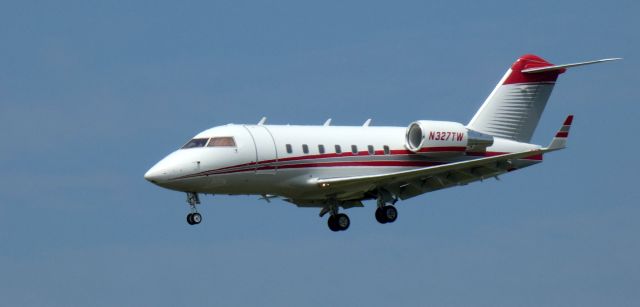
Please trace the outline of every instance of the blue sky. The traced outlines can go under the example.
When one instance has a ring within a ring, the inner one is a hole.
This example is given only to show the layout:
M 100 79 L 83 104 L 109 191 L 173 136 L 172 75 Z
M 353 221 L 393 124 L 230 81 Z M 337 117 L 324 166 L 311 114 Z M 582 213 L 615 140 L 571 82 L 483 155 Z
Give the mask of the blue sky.
M 412 1 L 408 2 L 204 1 L 163 2 L 22 1 L 4 2 L 0 11 L 0 126 L 3 143 L 0 153 L 0 298 L 6 306 L 174 306 L 195 304 L 229 306 L 273 305 L 346 306 L 430 305 L 441 306 L 633 306 L 640 300 L 640 234 L 636 154 L 640 149 L 637 139 L 639 46 L 638 37 L 640 4 L 636 1 L 542 1 L 514 2 Z M 561 76 L 533 140 L 545 144 L 568 113 L 576 115 L 568 150 L 546 156 L 543 164 L 490 181 L 424 195 L 400 203 L 398 223 L 381 226 L 373 218 L 374 205 L 348 210 L 353 224 L 348 232 L 331 233 L 315 209 L 299 209 L 281 201 L 267 203 L 250 196 L 202 198 L 203 224 L 190 228 L 184 218 L 188 210 L 183 194 L 164 190 L 145 182 L 142 176 L 151 165 L 201 130 L 226 123 L 254 123 L 266 115 L 271 123 L 320 124 L 330 116 L 335 124 L 356 125 L 371 117 L 374 125 L 404 126 L 417 119 L 468 121 L 509 65 L 524 53 L 535 53 L 557 64 L 617 56 L 625 61 L 573 69 Z

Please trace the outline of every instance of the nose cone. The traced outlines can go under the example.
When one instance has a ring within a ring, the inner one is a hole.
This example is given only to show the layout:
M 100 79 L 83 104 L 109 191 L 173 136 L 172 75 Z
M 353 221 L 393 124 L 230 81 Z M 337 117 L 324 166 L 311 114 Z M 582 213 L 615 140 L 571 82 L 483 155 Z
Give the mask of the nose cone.
M 144 176 L 145 179 L 150 182 L 159 185 L 165 183 L 171 179 L 173 175 L 176 175 L 176 168 L 169 157 L 167 157 L 157 163 L 146 172 Z
M 153 167 L 152 167 L 145 173 L 144 178 L 148 181 L 152 183 L 156 184 L 160 182 L 163 176 L 163 175 L 162 171 L 155 166 Z

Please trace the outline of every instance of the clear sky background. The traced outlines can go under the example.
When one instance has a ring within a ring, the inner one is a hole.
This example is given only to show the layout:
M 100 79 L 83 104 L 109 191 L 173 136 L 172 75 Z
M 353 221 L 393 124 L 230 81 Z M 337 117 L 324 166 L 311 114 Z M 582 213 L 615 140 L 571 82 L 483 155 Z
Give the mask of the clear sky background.
M 638 1 L 533 1 L 521 2 L 451 1 L 376 2 L 370 1 L 171 1 L 2 1 L 0 13 L 0 306 L 176 306 L 193 305 L 244 306 L 258 305 L 359 306 L 419 305 L 444 306 L 637 306 L 640 301 L 640 219 L 638 177 L 640 97 L 638 93 L 640 6 Z M 267 203 L 253 196 L 202 197 L 203 223 L 193 228 L 184 222 L 188 208 L 183 194 L 162 189 L 143 180 L 147 168 L 203 129 L 228 123 L 255 123 L 264 115 L 273 124 L 320 124 L 330 116 L 337 125 L 360 125 L 371 116 L 373 125 L 405 126 L 418 118 L 467 122 L 515 58 L 532 52 L 558 64 L 609 57 L 625 57 L 623 61 L 573 69 L 561 76 L 533 140 L 545 145 L 568 113 L 576 115 L 568 150 L 546 156 L 543 164 L 493 180 L 420 196 L 400 203 L 397 223 L 380 226 L 373 217 L 375 205 L 347 210 L 353 223 L 347 232 L 331 233 L 316 209 L 301 209 L 279 200 Z

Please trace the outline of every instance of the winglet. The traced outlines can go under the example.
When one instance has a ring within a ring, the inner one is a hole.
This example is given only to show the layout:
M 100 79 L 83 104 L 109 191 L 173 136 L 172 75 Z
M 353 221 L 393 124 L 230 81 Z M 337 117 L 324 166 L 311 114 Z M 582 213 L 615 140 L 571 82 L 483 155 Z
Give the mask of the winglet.
M 564 149 L 566 146 L 567 139 L 569 135 L 570 128 L 573 120 L 573 115 L 569 115 L 565 120 L 562 126 L 556 134 L 547 148 L 550 151 Z
M 262 117 L 261 120 L 256 124 L 259 125 L 264 125 L 267 119 L 267 117 Z

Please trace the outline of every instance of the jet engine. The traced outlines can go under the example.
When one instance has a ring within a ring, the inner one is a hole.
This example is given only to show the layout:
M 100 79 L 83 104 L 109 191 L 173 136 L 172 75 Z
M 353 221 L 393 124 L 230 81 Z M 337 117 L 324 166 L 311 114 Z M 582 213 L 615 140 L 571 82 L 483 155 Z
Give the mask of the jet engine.
M 468 152 L 478 152 L 484 151 L 493 144 L 493 137 L 479 132 L 468 129 L 463 125 L 455 122 L 421 120 L 411 123 L 406 130 L 406 136 L 405 145 L 411 151 L 418 154 L 439 157 L 457 156 L 464 155 Z

